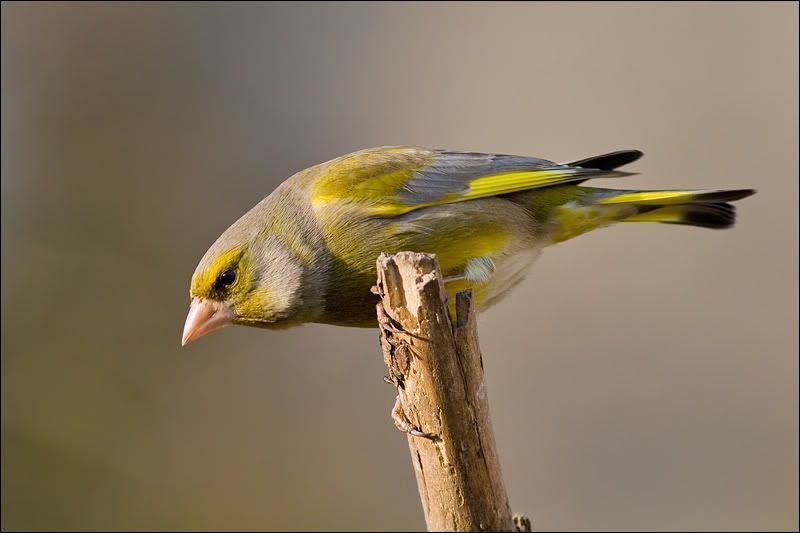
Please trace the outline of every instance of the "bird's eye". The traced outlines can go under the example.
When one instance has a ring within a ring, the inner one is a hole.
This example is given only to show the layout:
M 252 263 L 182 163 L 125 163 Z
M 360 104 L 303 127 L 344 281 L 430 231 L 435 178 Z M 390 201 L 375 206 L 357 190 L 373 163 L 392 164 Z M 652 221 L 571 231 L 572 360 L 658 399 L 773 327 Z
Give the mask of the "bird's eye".
M 223 272 L 218 276 L 217 280 L 217 284 L 221 287 L 227 287 L 231 286 L 235 282 L 237 277 L 237 273 L 235 269 L 231 269 Z

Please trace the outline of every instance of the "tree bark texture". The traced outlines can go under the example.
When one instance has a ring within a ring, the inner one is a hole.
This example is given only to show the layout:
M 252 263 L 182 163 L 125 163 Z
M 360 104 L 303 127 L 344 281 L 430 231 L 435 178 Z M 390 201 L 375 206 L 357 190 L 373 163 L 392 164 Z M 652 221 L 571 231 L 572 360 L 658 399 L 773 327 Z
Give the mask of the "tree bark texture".
M 408 441 L 428 531 L 515 531 L 515 525 L 508 502 L 490 420 L 488 402 L 471 293 L 463 291 L 457 295 L 455 323 L 450 319 L 442 275 L 435 255 L 401 252 L 393 255 L 382 254 L 377 261 L 378 281 L 376 291 L 381 297 L 378 309 L 383 355 L 389 370 L 389 380 L 397 386 L 398 398 L 393 414 L 397 426 L 408 433 Z

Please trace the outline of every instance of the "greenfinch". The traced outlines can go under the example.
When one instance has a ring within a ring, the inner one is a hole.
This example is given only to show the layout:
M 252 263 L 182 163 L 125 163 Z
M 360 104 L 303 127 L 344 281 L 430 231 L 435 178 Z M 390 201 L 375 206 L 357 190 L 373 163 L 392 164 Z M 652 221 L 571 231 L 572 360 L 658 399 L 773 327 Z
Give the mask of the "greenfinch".
M 191 278 L 191 303 L 182 338 L 183 345 L 227 324 L 281 328 L 309 322 L 362 327 L 376 327 L 375 297 L 370 290 L 376 279 L 376 260 L 381 252 L 415 251 L 437 254 L 451 301 L 459 290 L 471 289 L 478 310 L 494 304 L 520 282 L 543 248 L 617 222 L 654 222 L 720 229 L 733 226 L 736 217 L 731 202 L 752 195 L 754 190 L 621 190 L 582 186 L 586 180 L 631 175 L 615 170 L 642 157 L 640 150 L 624 150 L 563 164 L 533 157 L 452 151 L 403 146 L 368 149 L 345 155 L 296 173 L 228 228 L 205 253 Z

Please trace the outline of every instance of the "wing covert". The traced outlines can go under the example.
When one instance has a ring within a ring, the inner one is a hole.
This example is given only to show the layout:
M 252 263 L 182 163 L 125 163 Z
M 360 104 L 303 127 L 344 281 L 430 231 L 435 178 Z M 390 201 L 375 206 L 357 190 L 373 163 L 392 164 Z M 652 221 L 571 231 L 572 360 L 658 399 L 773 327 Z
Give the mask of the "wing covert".
M 629 175 L 628 173 L 571 166 L 533 157 L 438 150 L 410 147 L 390 147 L 365 150 L 344 156 L 327 164 L 314 188 L 312 199 L 315 206 L 333 202 L 355 202 L 367 208 L 371 214 L 394 216 L 425 207 L 488 197 L 593 178 Z

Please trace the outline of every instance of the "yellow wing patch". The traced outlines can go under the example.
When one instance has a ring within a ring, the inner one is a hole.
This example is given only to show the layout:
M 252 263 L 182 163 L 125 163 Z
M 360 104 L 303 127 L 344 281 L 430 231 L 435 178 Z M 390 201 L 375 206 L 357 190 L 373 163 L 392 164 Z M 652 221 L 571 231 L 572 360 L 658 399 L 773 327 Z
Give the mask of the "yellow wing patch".
M 580 169 L 560 169 L 556 170 L 540 170 L 502 173 L 479 177 L 467 182 L 468 186 L 467 190 L 447 193 L 440 198 L 431 201 L 414 204 L 400 201 L 396 198 L 385 198 L 388 202 L 377 203 L 369 208 L 370 214 L 396 216 L 421 208 L 501 195 L 568 182 L 573 180 Z
M 454 201 L 461 201 L 500 195 L 535 188 L 558 184 L 569 180 L 578 170 L 560 169 L 558 170 L 542 170 L 502 173 L 477 178 L 469 182 L 469 190 L 459 194 L 450 196 L 443 203 L 450 203 Z

